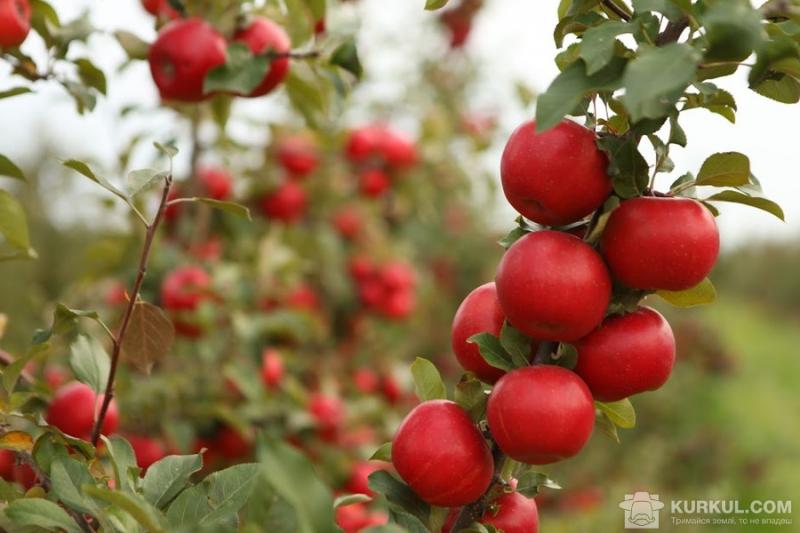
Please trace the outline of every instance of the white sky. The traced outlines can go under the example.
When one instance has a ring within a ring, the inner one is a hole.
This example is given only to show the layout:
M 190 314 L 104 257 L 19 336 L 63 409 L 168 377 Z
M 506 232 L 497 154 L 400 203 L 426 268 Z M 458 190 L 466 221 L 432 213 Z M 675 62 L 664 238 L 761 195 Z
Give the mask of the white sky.
M 746 72 L 719 82 L 736 96 L 740 109 L 736 126 L 702 109 L 688 113 L 683 123 L 690 142 L 688 150 L 673 150 L 677 176 L 687 171 L 696 172 L 707 155 L 719 151 L 740 151 L 750 155 L 753 171 L 761 180 L 767 196 L 779 202 L 787 213 L 785 225 L 770 215 L 751 208 L 725 204 L 719 221 L 725 244 L 730 247 L 751 239 L 796 239 L 800 234 L 800 181 L 797 174 L 800 167 L 800 105 L 788 106 L 762 98 L 746 88 Z M 112 37 L 105 35 L 93 36 L 87 52 L 76 46 L 75 53 L 88 53 L 110 76 L 110 94 L 91 115 L 79 118 L 60 88 L 39 84 L 36 95 L 0 100 L 0 152 L 23 161 L 30 147 L 48 140 L 63 157 L 92 158 L 109 163 L 129 133 L 144 128 L 154 132 L 177 132 L 170 112 L 148 113 L 122 125 L 114 120 L 116 109 L 136 101 L 153 106 L 157 97 L 145 64 L 138 64 L 118 75 L 110 75 L 124 56 Z M 508 133 L 531 114 L 516 103 L 514 85 L 519 79 L 535 90 L 543 91 L 558 72 L 552 60 L 555 50 L 551 34 L 556 22 L 556 0 L 533 2 L 525 0 L 487 0 L 465 51 L 476 62 L 481 73 L 472 98 L 476 107 L 500 112 L 501 125 L 500 142 L 486 157 L 487 167 L 497 175 L 502 144 Z M 424 0 L 361 0 L 358 6 L 338 10 L 328 26 L 334 32 L 348 33 L 359 26 L 359 45 L 372 81 L 359 89 L 355 98 L 390 102 L 403 97 L 404 80 L 411 78 L 421 57 L 442 57 L 442 38 L 432 23 L 433 15 L 422 10 Z M 58 0 L 57 5 L 63 20 L 69 20 L 90 6 L 95 25 L 104 30 L 129 29 L 149 40 L 155 36 L 151 20 L 136 0 Z M 267 120 L 281 119 L 281 96 L 247 102 L 237 111 Z M 512 210 L 502 205 L 498 213 L 500 226 L 511 226 Z M 0 90 L 14 86 L 6 68 L 0 65 Z M 36 54 L 41 46 L 32 39 L 26 44 L 27 52 Z M 258 135 L 257 130 L 244 130 L 241 135 Z M 349 114 L 353 119 L 361 118 L 357 110 Z M 671 179 L 666 177 L 660 185 L 665 188 Z

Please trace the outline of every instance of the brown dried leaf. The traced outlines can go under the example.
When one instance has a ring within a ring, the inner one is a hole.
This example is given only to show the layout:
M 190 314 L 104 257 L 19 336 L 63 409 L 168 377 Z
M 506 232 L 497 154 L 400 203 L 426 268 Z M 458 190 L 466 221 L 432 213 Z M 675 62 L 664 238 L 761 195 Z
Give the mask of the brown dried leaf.
M 153 365 L 168 354 L 174 340 L 175 333 L 173 323 L 160 308 L 147 302 L 140 301 L 135 304 L 133 310 L 125 337 L 121 347 L 122 359 L 144 373 L 149 373 Z

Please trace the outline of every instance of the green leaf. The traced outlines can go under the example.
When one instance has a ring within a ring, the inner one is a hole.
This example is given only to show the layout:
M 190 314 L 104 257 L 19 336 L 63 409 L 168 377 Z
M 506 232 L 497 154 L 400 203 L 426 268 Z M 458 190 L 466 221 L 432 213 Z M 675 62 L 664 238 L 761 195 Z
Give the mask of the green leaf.
M 608 436 L 618 444 L 622 443 L 621 442 L 618 434 L 617 427 L 610 419 L 605 412 L 601 412 L 599 417 L 596 421 L 596 426 L 600 431 Z
M 635 31 L 636 25 L 622 21 L 609 21 L 600 25 L 589 28 L 584 33 L 581 41 L 580 56 L 585 62 L 587 75 L 592 75 L 607 65 L 613 57 L 617 36 Z
M 535 496 L 540 493 L 542 487 L 558 490 L 562 488 L 558 483 L 549 478 L 546 473 L 538 472 L 530 468 L 517 475 L 517 487 L 516 491 L 530 498 Z
M 46 344 L 32 346 L 25 355 L 15 360 L 3 369 L 2 376 L 3 388 L 9 393 L 13 392 L 19 377 L 26 365 L 38 355 L 50 347 Z
M 180 456 L 173 455 L 165 457 L 149 467 L 143 481 L 143 494 L 145 499 L 156 508 L 163 509 L 179 494 L 188 486 L 192 475 L 202 469 L 203 462 L 200 454 Z
M 422 401 L 441 399 L 447 399 L 446 388 L 439 372 L 433 363 L 426 359 L 417 357 L 411 367 L 411 371 L 415 384 L 416 396 Z
M 330 58 L 330 63 L 340 67 L 353 74 L 356 78 L 360 79 L 363 73 L 363 68 L 359 58 L 357 47 L 354 39 L 350 38 L 335 49 Z
M 18 96 L 22 94 L 28 94 L 34 92 L 28 87 L 15 87 L 11 89 L 7 89 L 4 91 L 0 91 L 0 101 L 4 98 L 10 98 L 13 96 Z
M 71 159 L 63 162 L 62 164 L 70 169 L 74 170 L 98 184 L 105 189 L 115 195 L 127 201 L 128 197 L 120 190 L 114 186 L 104 178 L 95 174 L 91 168 L 85 163 L 81 161 Z
M 334 527 L 333 500 L 330 490 L 317 476 L 311 463 L 299 452 L 287 444 L 276 440 L 267 440 L 259 445 L 258 454 L 261 465 L 261 471 L 277 494 L 287 501 L 296 512 L 298 523 L 297 533 L 334 533 L 338 530 Z
M 41 498 L 25 498 L 13 501 L 4 510 L 6 516 L 19 526 L 33 526 L 50 530 L 62 529 L 69 533 L 81 533 L 81 530 L 75 521 L 57 504 Z
M 94 498 L 111 504 L 123 510 L 140 524 L 145 527 L 147 532 L 159 533 L 166 532 L 164 517 L 137 493 L 114 491 L 104 488 L 85 485 L 82 489 L 84 493 Z
M 702 14 L 701 21 L 705 28 L 708 47 L 705 53 L 705 57 L 708 62 L 741 61 L 748 57 L 754 50 L 759 49 L 764 37 L 759 11 L 754 9 L 748 0 L 729 0 L 725 2 L 715 2 Z
M 198 527 L 210 529 L 221 524 L 238 522 L 237 513 L 247 502 L 255 486 L 255 482 L 259 473 L 258 465 L 252 464 L 239 464 L 211 474 L 200 483 L 181 493 L 169 507 L 167 517 L 172 525 L 182 528 Z
M 628 66 L 624 75 L 625 92 L 622 99 L 634 123 L 644 118 L 658 118 L 668 115 L 670 111 L 688 86 L 693 81 L 700 56 L 696 50 L 687 44 L 679 43 L 672 43 L 662 47 L 644 49 Z
M 678 21 L 683 15 L 682 11 L 670 0 L 634 0 L 632 2 L 635 13 L 651 12 L 655 11 L 664 14 L 670 21 Z
M 154 147 L 160 152 L 165 155 L 169 158 L 175 157 L 179 152 L 178 148 L 172 143 L 163 144 L 158 142 L 153 142 Z
M 106 77 L 102 70 L 92 63 L 89 59 L 84 58 L 80 58 L 73 61 L 78 69 L 78 75 L 84 84 L 95 89 L 102 94 L 105 95 L 107 91 L 107 84 Z
M 589 234 L 585 239 L 587 243 L 594 243 L 598 242 L 605 228 L 612 213 L 620 204 L 620 200 L 615 196 L 611 196 L 604 204 L 602 208 L 602 212 L 598 218 L 594 226 Z
M 334 501 L 334 509 L 341 507 L 351 505 L 357 503 L 362 503 L 372 501 L 371 497 L 365 494 L 346 494 L 336 498 Z
M 126 184 L 126 190 L 131 199 L 142 192 L 147 190 L 156 183 L 164 179 L 169 176 L 169 172 L 165 171 L 161 171 L 149 168 L 134 170 L 128 173 Z
M 72 98 L 75 103 L 78 113 L 83 114 L 87 111 L 92 111 L 95 109 L 97 102 L 97 98 L 94 92 L 90 91 L 90 88 L 83 84 L 69 80 L 61 80 L 61 84 Z
M 502 370 L 508 371 L 512 370 L 514 366 L 509 355 L 505 351 L 501 344 L 499 339 L 492 334 L 484 332 L 474 335 L 467 339 L 467 342 L 477 344 L 481 355 L 489 365 Z
M 105 444 L 108 450 L 114 472 L 116 487 L 120 490 L 132 492 L 136 489 L 135 482 L 139 477 L 139 469 L 134 451 L 131 445 L 126 439 L 119 435 L 115 435 L 109 438 L 101 434 L 101 438 Z
M 50 478 L 52 486 L 52 494 L 67 506 L 83 513 L 94 514 L 98 507 L 92 501 L 83 495 L 81 487 L 85 485 L 93 485 L 95 482 L 86 464 L 68 457 L 64 457 L 55 460 L 50 467 Z
M 21 204 L 9 193 L 0 188 L 0 234 L 2 234 L 10 245 L 17 249 L 25 251 L 30 250 L 30 243 L 27 223 L 24 210 Z
M 268 54 L 254 55 L 246 44 L 239 42 L 233 42 L 228 45 L 226 63 L 215 68 L 208 72 L 204 81 L 203 90 L 204 94 L 210 94 L 214 92 L 231 92 L 236 94 L 245 95 L 249 94 L 261 83 L 268 72 L 271 60 Z
M 368 480 L 368 486 L 374 491 L 385 496 L 390 505 L 394 508 L 409 513 L 423 523 L 427 523 L 430 516 L 430 506 L 419 498 L 407 485 L 385 471 L 376 471 L 369 475 Z
M 531 346 L 532 340 L 511 325 L 508 321 L 504 321 L 499 338 L 500 343 L 502 347 L 511 357 L 512 362 L 516 368 L 527 366 L 531 355 Z
M 476 422 L 480 420 L 485 412 L 486 406 L 488 399 L 488 395 L 484 390 L 484 385 L 475 377 L 468 374 L 465 374 L 456 386 L 454 392 L 454 398 L 457 404 L 469 414 L 472 419 Z
M 800 82 L 789 76 L 783 75 L 766 79 L 753 87 L 754 91 L 763 96 L 782 103 L 793 104 L 800 101 Z
M 130 32 L 123 30 L 116 30 L 114 35 L 120 45 L 131 60 L 147 60 L 150 46 L 147 42 Z
M 70 347 L 70 357 L 69 361 L 70 367 L 78 380 L 92 388 L 95 392 L 100 393 L 105 392 L 110 366 L 110 358 L 101 344 L 94 338 L 81 334 Z
M 544 93 L 540 95 L 537 102 L 536 115 L 537 131 L 541 133 L 555 126 L 567 115 L 574 111 L 586 95 L 591 92 L 615 90 L 620 87 L 622 74 L 626 64 L 625 60 L 615 56 L 606 67 L 592 75 L 587 75 L 584 61 L 577 61 L 559 74 Z
M 17 179 L 22 181 L 26 181 L 26 178 L 22 170 L 8 158 L 0 153 L 0 175 Z M 0 98 L 7 97 L 0 94 Z
M 691 307 L 713 303 L 716 298 L 716 291 L 714 286 L 710 280 L 706 278 L 696 286 L 686 290 L 680 291 L 671 291 L 661 290 L 657 291 L 658 295 L 669 303 L 678 307 Z
M 727 202 L 738 203 L 751 206 L 765 211 L 775 216 L 781 220 L 785 221 L 784 213 L 781 207 L 776 203 L 766 198 L 755 196 L 751 196 L 741 192 L 732 190 L 727 190 L 715 194 L 705 199 L 704 202 Z
M 382 461 L 391 462 L 392 441 L 383 444 L 370 456 L 369 460 L 378 460 Z
M 234 202 L 222 201 L 209 198 L 194 198 L 194 200 L 200 203 L 208 205 L 215 209 L 223 211 L 248 220 L 252 220 L 250 212 L 248 208 L 240 204 Z
M 509 248 L 519 239 L 529 232 L 525 229 L 518 226 L 513 229 L 504 237 L 498 241 L 498 244 L 505 249 Z
M 426 0 L 425 10 L 435 10 L 439 9 L 443 7 L 447 4 L 448 0 Z
M 668 144 L 674 144 L 682 147 L 686 147 L 687 143 L 687 138 L 685 132 L 679 123 L 677 114 L 675 114 L 670 116 L 669 123 L 670 121 L 670 133 L 668 141 Z
M 642 195 L 649 183 L 649 165 L 638 149 L 638 139 L 633 135 L 627 135 L 623 137 L 611 136 L 605 136 L 598 139 L 598 147 L 608 154 L 610 163 L 608 169 L 611 176 L 615 193 L 623 199 L 631 198 Z
M 626 398 L 615 402 L 595 402 L 595 406 L 599 409 L 618 427 L 625 429 L 629 429 L 635 427 L 636 421 L 636 416 L 635 411 L 629 399 Z
M 701 168 L 696 179 L 696 185 L 715 186 L 720 187 L 746 185 L 749 181 L 750 175 L 750 163 L 749 159 L 746 155 L 736 152 L 726 152 L 724 153 L 716 153 L 706 159 Z

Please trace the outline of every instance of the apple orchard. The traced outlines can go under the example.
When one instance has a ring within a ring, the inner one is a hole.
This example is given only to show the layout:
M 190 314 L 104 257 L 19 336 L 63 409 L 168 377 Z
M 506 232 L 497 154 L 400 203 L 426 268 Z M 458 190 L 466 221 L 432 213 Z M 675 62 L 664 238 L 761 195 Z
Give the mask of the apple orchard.
M 113 163 L 43 147 L 36 164 L 22 164 L 0 153 L 0 260 L 20 275 L 1 291 L 1 309 L 0 529 L 7 531 L 488 532 L 529 533 L 549 530 L 544 506 L 568 483 L 550 479 L 549 466 L 620 439 L 617 428 L 633 428 L 638 395 L 668 387 L 678 351 L 671 324 L 654 306 L 692 307 L 713 302 L 716 292 L 708 277 L 719 257 L 718 206 L 731 201 L 784 217 L 780 207 L 764 196 L 746 155 L 718 146 L 698 169 L 676 169 L 669 155 L 674 146 L 692 151 L 691 133 L 680 126 L 684 114 L 710 112 L 735 122 L 737 100 L 716 81 L 745 71 L 750 90 L 783 105 L 800 102 L 800 1 L 772 0 L 756 8 L 745 0 L 560 0 L 554 33 L 559 73 L 542 94 L 518 91 L 530 117 L 505 138 L 498 166 L 486 177 L 477 163 L 492 145 L 498 117 L 470 108 L 468 90 L 473 73 L 464 51 L 482 0 L 426 0 L 446 46 L 439 59 L 423 62 L 399 102 L 372 102 L 358 89 L 371 79 L 351 19 L 358 14 L 358 1 L 292 0 L 142 0 L 156 38 L 147 41 L 129 28 L 95 28 L 90 11 L 75 20 L 62 20 L 57 3 L 40 0 L 0 0 L 0 99 L 35 99 L 52 86 L 72 99 L 75 114 L 92 114 L 124 70 L 147 64 L 135 82 L 158 90 L 157 104 L 136 103 L 112 111 L 126 130 Z M 90 230 L 68 230 L 47 215 L 41 195 L 54 178 L 93 186 L 95 193 L 69 197 L 74 209 L 94 219 Z M 113 77 L 94 63 L 88 43 L 103 35 L 127 57 Z M 495 190 L 519 215 L 498 243 L 489 221 Z M 58 279 L 28 299 L 33 271 L 58 272 Z M 279 119 L 261 117 L 245 104 L 263 100 L 282 110 Z M 169 117 L 158 131 L 146 126 L 153 115 Z M 4 136 L 21 127 L 1 117 Z M 586 444 L 594 432 L 612 437 Z

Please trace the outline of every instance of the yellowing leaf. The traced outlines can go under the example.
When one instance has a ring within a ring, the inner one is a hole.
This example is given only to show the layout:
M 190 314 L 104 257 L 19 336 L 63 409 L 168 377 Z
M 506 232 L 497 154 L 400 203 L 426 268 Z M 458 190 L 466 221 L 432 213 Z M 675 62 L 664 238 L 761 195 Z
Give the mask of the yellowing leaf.
M 11 431 L 0 436 L 0 448 L 7 449 L 19 452 L 22 451 L 30 452 L 33 448 L 33 438 L 28 434 L 21 431 Z
M 712 303 L 716 298 L 716 290 L 711 281 L 707 278 L 694 287 L 683 291 L 669 291 L 661 290 L 657 292 L 659 296 L 671 304 L 678 307 L 692 307 Z

